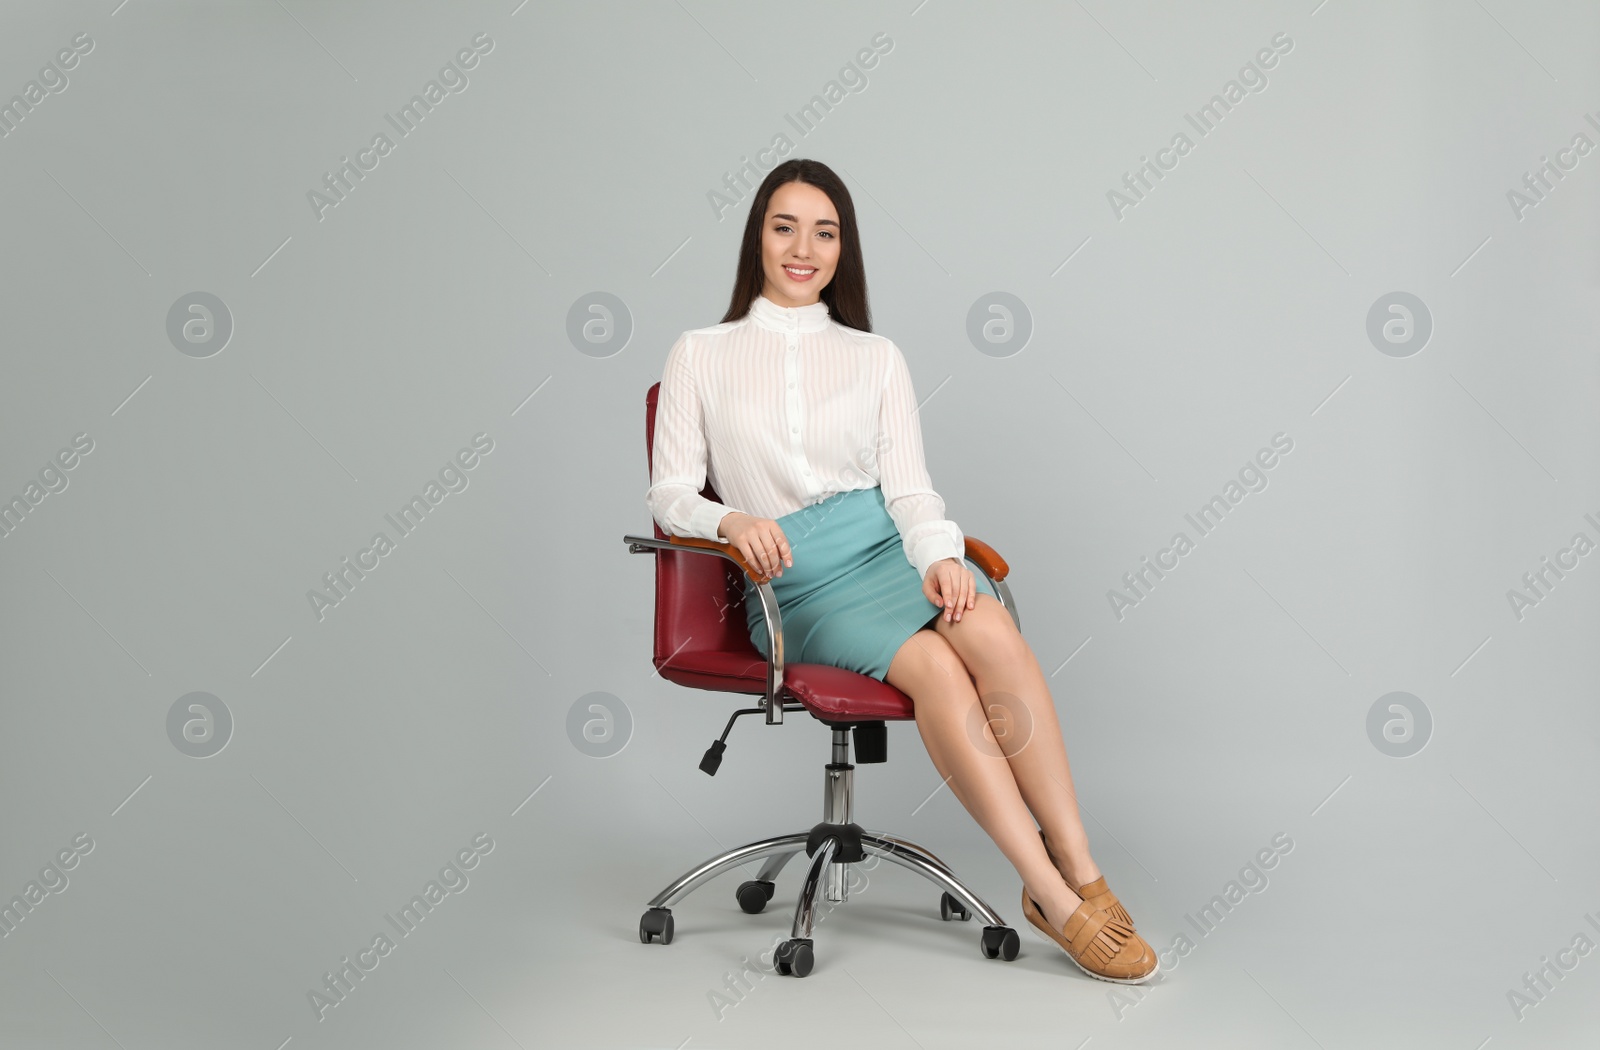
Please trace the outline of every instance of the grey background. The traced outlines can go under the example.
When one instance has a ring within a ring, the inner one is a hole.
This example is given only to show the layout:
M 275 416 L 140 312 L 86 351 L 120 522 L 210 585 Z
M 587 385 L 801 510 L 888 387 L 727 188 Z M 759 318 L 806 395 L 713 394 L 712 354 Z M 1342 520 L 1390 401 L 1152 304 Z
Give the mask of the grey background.
M 1596 518 L 1597 155 L 1519 218 L 1506 193 L 1600 116 L 1596 8 L 1574 3 L 917 4 L 177 3 L 7 4 L 0 41 L 0 100 L 16 94 L 79 32 L 95 41 L 74 71 L 0 142 L 6 208 L 0 492 L 9 501 L 79 432 L 95 446 L 0 545 L 5 726 L 0 735 L 0 901 L 18 896 L 79 833 L 94 846 L 0 946 L 0 1046 L 20 1047 L 800 1046 L 833 1032 L 877 1046 L 1593 1047 L 1600 1029 L 1600 957 L 1585 959 L 1520 1019 L 1507 993 L 1600 920 L 1594 553 L 1519 620 L 1506 593 Z M 746 210 L 717 217 L 706 196 L 881 32 L 893 49 L 793 150 L 839 170 L 859 209 L 875 326 L 905 349 L 918 387 L 929 468 L 954 520 L 1007 557 L 1026 635 L 1051 679 L 1098 861 L 1164 962 L 1162 978 L 1135 991 L 1086 979 L 1021 919 L 1014 871 L 940 782 L 910 722 L 890 726 L 890 764 L 857 770 L 857 820 L 925 843 L 1022 931 L 1017 961 L 984 961 L 973 924 L 941 925 L 929 887 L 887 867 L 819 926 L 817 971 L 803 981 L 766 976 L 720 1012 L 710 996 L 789 927 L 797 864 L 761 917 L 738 912 L 727 876 L 679 904 L 673 945 L 640 945 L 638 913 L 667 881 L 713 851 L 816 822 L 826 731 L 803 716 L 777 730 L 743 721 L 715 780 L 695 767 L 737 699 L 668 686 L 650 668 L 652 564 L 620 541 L 648 529 L 641 400 L 678 332 L 721 319 Z M 480 32 L 495 42 L 468 79 L 320 221 L 305 196 Z M 1119 622 L 1106 597 L 1281 430 L 1295 445 L 1221 525 Z M 481 832 L 494 841 L 461 886 L 320 1021 L 307 996 Z M 412 534 L 319 620 L 306 598 L 479 432 L 495 445 Z M 1393 358 L 1367 337 L 1368 309 L 1397 290 L 1421 298 L 1434 329 L 1421 352 Z M 1024 350 L 997 358 L 967 339 L 968 309 L 995 290 L 1021 299 L 1034 329 Z M 194 358 L 167 336 L 168 311 L 196 290 L 223 301 L 234 329 L 222 352 Z M 1390 758 L 1368 736 L 1368 710 L 1397 690 L 1425 704 L 1433 728 L 1418 754 Z M 220 752 L 191 758 L 168 736 L 168 712 L 192 691 L 219 697 L 233 722 Z M 625 347 L 598 357 L 568 339 L 568 311 L 596 290 L 620 297 L 633 329 Z M 1281 31 L 1295 46 L 1207 137 L 1184 122 Z M 1281 832 L 1295 847 L 1209 936 L 1187 922 Z M 567 734 L 569 710 L 598 691 L 632 721 L 618 754 L 591 758 Z M 1125 173 L 1186 129 L 1196 148 L 1120 220 L 1106 199 Z

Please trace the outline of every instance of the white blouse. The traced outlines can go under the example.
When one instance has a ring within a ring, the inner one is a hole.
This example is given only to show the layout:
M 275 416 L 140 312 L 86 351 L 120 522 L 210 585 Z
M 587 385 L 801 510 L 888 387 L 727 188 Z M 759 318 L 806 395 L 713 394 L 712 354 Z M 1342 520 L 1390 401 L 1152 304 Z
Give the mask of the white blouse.
M 645 498 L 655 520 L 666 533 L 727 542 L 717 531 L 721 517 L 734 510 L 774 520 L 842 491 L 881 486 L 886 507 L 901 536 L 905 555 L 923 580 L 934 561 L 964 557 L 964 534 L 946 512 L 926 470 L 914 388 L 902 351 L 887 337 L 853 329 L 833 321 L 824 302 L 787 309 L 760 295 L 743 319 L 683 332 L 669 351 L 658 391 L 651 484 Z M 699 495 L 708 477 L 725 505 Z

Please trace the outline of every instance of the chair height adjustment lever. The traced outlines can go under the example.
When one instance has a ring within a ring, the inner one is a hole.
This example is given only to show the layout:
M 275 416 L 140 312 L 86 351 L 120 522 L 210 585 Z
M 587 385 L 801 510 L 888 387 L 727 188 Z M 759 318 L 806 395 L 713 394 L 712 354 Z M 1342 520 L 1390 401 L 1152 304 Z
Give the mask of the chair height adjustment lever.
M 699 765 L 700 769 L 708 775 L 715 775 L 720 765 L 723 753 L 726 749 L 726 740 L 737 718 L 744 715 L 763 713 L 765 708 L 757 707 L 735 711 L 730 718 L 720 738 L 711 745 L 705 753 Z

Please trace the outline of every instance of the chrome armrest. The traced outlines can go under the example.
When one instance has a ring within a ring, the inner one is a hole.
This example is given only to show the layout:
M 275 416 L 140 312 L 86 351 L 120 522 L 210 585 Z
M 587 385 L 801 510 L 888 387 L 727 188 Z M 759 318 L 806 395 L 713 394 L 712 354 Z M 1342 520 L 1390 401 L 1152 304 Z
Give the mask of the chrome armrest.
M 766 692 L 758 706 L 764 709 L 766 724 L 782 724 L 785 705 L 783 701 L 784 661 L 781 615 L 775 595 L 767 576 L 753 574 L 735 549 L 703 539 L 672 537 L 665 540 L 627 534 L 623 538 L 631 553 L 653 553 L 659 549 L 718 556 L 735 563 L 749 580 L 756 583 L 769 640 L 766 668 Z M 803 705 L 796 704 L 794 709 L 803 709 Z
M 1003 607 L 1010 615 L 1020 633 L 1020 617 L 1008 586 L 1003 579 L 991 576 L 981 563 L 971 562 L 975 573 L 987 579 L 994 588 L 998 599 Z M 966 560 L 971 561 L 970 557 Z
M 1020 617 L 1008 587 L 1004 581 L 1009 574 L 1009 566 L 1003 557 L 988 544 L 972 536 L 965 536 L 964 558 L 974 565 L 978 573 L 984 576 L 995 589 L 998 599 L 1011 616 L 1016 627 L 1020 631 Z

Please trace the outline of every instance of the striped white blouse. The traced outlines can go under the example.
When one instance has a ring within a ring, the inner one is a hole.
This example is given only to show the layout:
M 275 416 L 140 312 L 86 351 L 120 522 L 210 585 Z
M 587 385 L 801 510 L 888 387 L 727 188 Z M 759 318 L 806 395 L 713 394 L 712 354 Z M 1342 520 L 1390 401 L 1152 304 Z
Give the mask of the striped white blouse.
M 645 501 L 665 533 L 724 541 L 717 531 L 721 517 L 734 510 L 774 520 L 842 491 L 881 486 L 886 507 L 901 536 L 906 557 L 923 580 L 934 561 L 964 557 L 964 535 L 955 522 L 945 518 L 944 501 L 933 488 L 925 464 L 914 388 L 903 354 L 890 339 L 833 322 L 825 302 L 787 309 L 760 295 L 743 319 L 684 332 L 669 350 L 658 394 L 651 483 Z M 707 477 L 726 505 L 699 496 Z

